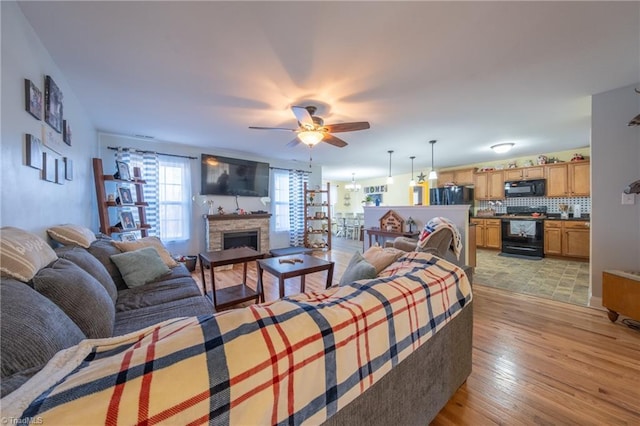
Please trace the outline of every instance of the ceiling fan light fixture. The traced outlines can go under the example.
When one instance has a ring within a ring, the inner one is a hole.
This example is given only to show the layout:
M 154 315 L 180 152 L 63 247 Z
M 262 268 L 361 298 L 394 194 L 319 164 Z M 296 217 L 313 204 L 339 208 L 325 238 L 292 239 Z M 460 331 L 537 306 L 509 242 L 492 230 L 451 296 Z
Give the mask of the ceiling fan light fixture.
M 505 153 L 512 149 L 512 147 L 516 144 L 512 143 L 502 143 L 491 146 L 491 149 L 495 152 L 499 154 Z
M 315 131 L 311 131 L 305 130 L 307 131 L 302 131 L 297 134 L 298 138 L 304 143 L 309 146 L 314 146 L 322 140 L 324 136 L 322 132 Z

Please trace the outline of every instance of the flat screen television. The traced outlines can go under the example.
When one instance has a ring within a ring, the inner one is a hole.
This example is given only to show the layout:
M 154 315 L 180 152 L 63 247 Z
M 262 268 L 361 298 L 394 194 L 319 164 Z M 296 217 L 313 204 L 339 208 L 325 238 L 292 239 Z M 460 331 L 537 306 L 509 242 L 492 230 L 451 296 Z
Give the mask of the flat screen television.
M 269 189 L 269 164 L 267 163 L 205 154 L 201 154 L 201 194 L 206 195 L 223 195 L 255 197 L 267 197 Z

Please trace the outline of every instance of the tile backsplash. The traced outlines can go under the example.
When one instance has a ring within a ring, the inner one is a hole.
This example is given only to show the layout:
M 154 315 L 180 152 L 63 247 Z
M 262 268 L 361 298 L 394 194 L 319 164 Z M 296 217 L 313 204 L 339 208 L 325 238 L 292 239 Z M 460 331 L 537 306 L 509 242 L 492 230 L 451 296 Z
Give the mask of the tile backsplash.
M 577 204 L 581 204 L 581 213 L 585 214 L 589 214 L 591 210 L 591 201 L 590 197 L 563 197 L 559 198 L 537 197 L 520 197 L 516 198 L 508 198 L 504 200 L 501 200 L 502 204 L 501 206 L 496 205 L 492 206 L 486 200 L 478 201 L 476 205 L 477 209 L 486 209 L 491 208 L 495 209 L 496 213 L 506 213 L 506 206 L 547 206 L 547 213 L 560 213 L 559 204 L 566 204 L 570 206 L 570 212 L 573 212 L 573 205 Z

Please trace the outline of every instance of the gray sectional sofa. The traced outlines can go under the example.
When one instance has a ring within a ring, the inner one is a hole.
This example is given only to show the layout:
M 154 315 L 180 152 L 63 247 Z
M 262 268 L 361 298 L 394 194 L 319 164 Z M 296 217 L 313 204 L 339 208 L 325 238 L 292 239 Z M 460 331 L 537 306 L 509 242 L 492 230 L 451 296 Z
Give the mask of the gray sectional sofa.
M 119 270 L 109 257 L 122 252 L 106 237 L 100 237 L 87 249 L 76 246 L 63 246 L 55 249 L 58 259 L 40 271 L 27 283 L 4 277 L 0 286 L 1 342 L 1 392 L 3 396 L 11 392 L 42 368 L 51 357 L 58 351 L 74 345 L 85 338 L 102 338 L 123 335 L 171 318 L 206 315 L 214 312 L 212 302 L 203 295 L 187 269 L 181 262 L 160 278 L 143 286 L 132 288 L 127 287 Z

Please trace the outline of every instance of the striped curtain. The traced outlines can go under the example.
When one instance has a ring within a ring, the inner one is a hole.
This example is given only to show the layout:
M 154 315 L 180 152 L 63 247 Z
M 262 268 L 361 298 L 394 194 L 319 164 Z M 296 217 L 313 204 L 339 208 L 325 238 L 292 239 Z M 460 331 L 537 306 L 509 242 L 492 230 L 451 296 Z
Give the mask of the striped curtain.
M 148 203 L 148 207 L 145 210 L 147 223 L 152 227 L 148 231 L 148 235 L 160 237 L 159 210 L 159 162 L 157 154 L 145 152 L 146 153 L 139 152 L 129 149 L 119 149 L 115 154 L 116 160 L 128 163 L 132 177 L 134 167 L 139 167 L 141 172 L 141 178 L 147 182 L 143 187 L 144 201 Z M 139 222 L 138 209 L 131 209 L 134 215 Z
M 306 172 L 295 170 L 289 170 L 289 177 L 290 201 L 289 206 L 290 228 L 290 246 L 299 247 L 304 245 L 304 184 L 308 182 L 308 172 Z

